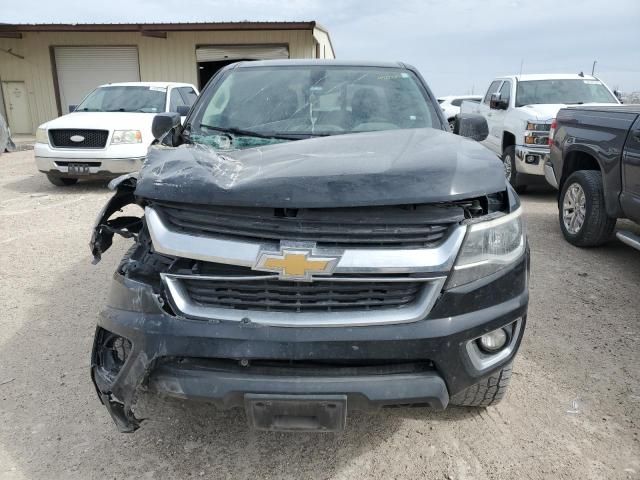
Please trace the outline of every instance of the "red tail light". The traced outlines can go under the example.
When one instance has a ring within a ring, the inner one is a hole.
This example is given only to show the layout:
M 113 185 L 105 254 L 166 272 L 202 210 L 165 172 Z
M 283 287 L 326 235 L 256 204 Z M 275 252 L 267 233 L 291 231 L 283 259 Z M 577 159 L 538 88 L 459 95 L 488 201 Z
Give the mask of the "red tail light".
M 553 144 L 553 140 L 555 132 L 557 125 L 556 119 L 553 119 L 552 124 L 551 122 L 548 140 L 549 147 L 550 146 Z

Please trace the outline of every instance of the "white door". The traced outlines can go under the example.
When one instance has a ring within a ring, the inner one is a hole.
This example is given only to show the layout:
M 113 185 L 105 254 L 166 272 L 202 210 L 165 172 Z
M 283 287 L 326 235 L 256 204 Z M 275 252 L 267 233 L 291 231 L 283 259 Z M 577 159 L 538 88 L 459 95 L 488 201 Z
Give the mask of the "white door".
M 492 148 L 498 155 L 502 155 L 502 143 L 504 132 L 504 126 L 507 110 L 503 109 L 490 109 L 488 125 L 489 127 L 489 139 L 493 146 Z M 499 92 L 501 100 L 506 101 L 509 106 L 510 104 L 511 88 L 511 81 L 505 80 L 500 88 Z
M 24 82 L 2 82 L 2 90 L 4 98 L 8 124 L 12 134 L 32 134 L 32 124 L 27 95 L 27 91 Z
M 63 114 L 69 113 L 69 106 L 79 104 L 85 96 L 98 86 L 106 83 L 140 81 L 139 63 L 137 47 L 55 47 L 54 51 L 60 99 Z
M 485 141 L 485 145 L 499 155 L 501 155 L 501 141 L 502 133 L 499 129 L 499 111 L 490 107 L 490 101 L 493 94 L 499 93 L 502 82 L 499 80 L 492 83 L 483 102 L 489 131 L 489 135 Z

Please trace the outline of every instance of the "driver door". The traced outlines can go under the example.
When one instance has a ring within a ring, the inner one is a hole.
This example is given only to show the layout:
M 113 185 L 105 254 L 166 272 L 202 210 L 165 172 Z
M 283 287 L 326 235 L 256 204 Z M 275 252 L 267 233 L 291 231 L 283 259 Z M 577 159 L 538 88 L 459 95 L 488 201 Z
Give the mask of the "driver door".
M 491 137 L 491 122 L 495 110 L 490 108 L 490 101 L 493 94 L 498 92 L 502 82 L 501 80 L 495 80 L 490 85 L 482 102 L 477 105 L 477 112 L 486 118 L 489 129 L 489 136 L 481 143 L 500 155 L 503 152 L 498 152 L 495 148 L 495 143 Z
M 504 129 L 504 124 L 507 110 L 495 108 L 490 108 L 489 112 L 487 116 L 487 120 L 489 131 L 489 135 L 487 138 L 487 143 L 489 143 L 491 149 L 499 155 L 502 155 L 502 141 Z M 511 82 L 505 79 L 497 91 L 501 100 L 505 100 L 510 107 L 511 87 Z

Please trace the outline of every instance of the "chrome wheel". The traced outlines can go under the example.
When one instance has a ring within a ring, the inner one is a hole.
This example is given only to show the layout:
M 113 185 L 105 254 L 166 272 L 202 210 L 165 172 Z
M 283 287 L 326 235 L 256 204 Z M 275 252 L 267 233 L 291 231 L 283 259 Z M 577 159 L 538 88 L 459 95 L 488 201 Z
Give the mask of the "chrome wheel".
M 505 174 L 505 176 L 508 182 L 511 182 L 512 172 L 512 167 L 511 156 L 506 154 L 503 158 L 503 163 Z
M 585 193 L 581 185 L 577 183 L 573 183 L 566 190 L 563 201 L 563 222 L 566 230 L 571 234 L 575 234 L 579 233 L 585 223 L 586 213 L 586 198 Z

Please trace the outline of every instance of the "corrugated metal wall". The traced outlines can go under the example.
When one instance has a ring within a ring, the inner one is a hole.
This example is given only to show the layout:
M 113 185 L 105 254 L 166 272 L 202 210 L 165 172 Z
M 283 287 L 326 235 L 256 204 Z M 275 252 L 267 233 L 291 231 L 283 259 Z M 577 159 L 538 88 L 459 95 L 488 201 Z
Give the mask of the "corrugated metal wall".
M 318 43 L 318 47 L 319 53 L 318 58 L 332 59 L 335 58 L 335 53 L 332 46 L 329 35 L 324 31 L 320 29 L 316 28 L 313 32 L 314 37 Z
M 173 81 L 186 82 L 197 85 L 198 78 L 195 51 L 197 45 L 265 44 L 288 44 L 291 58 L 316 58 L 316 47 L 313 32 L 309 30 L 265 30 L 263 31 L 231 31 L 167 32 L 167 39 L 144 37 L 139 33 L 33 32 L 24 33 L 22 39 L 0 38 L 0 61 L 0 81 L 24 81 L 28 92 L 34 133 L 39 124 L 58 116 L 55 94 L 50 46 L 91 46 L 124 45 L 137 46 L 139 51 L 141 81 Z M 18 58 L 5 51 L 9 50 L 25 59 Z

